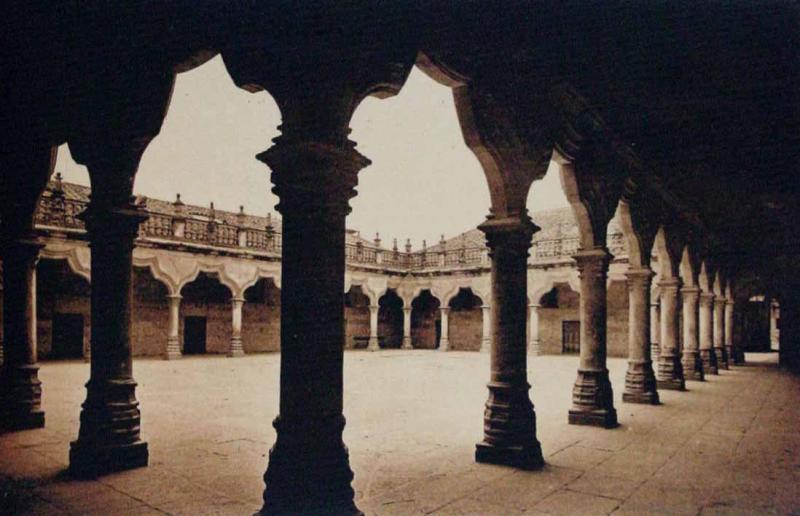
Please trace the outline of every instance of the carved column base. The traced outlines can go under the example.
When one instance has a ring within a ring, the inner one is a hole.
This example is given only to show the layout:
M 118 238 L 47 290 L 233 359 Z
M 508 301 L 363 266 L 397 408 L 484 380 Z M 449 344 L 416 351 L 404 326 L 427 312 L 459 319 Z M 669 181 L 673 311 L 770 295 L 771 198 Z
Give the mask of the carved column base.
M 676 390 L 681 391 L 685 390 L 685 383 L 683 375 L 682 366 L 678 355 L 670 356 L 660 355 L 658 363 L 658 371 L 657 388 L 660 390 Z
M 717 366 L 718 370 L 728 370 L 729 368 L 728 363 L 728 359 L 726 351 L 724 347 L 715 347 L 714 350 L 716 356 L 717 362 Z
M 540 356 L 541 354 L 541 345 L 539 339 L 531 341 L 529 348 L 529 353 L 534 356 Z
M 231 341 L 229 350 L 227 354 L 228 357 L 240 357 L 245 356 L 245 354 L 242 343 L 242 339 L 234 337 Z
M 687 381 L 704 381 L 704 373 L 703 364 L 700 358 L 698 350 L 688 350 L 684 349 L 682 356 L 682 366 L 684 378 Z
M 370 337 L 368 343 L 368 347 L 366 348 L 370 351 L 379 351 L 380 349 L 379 341 L 378 337 Z
M 737 364 L 736 357 L 734 351 L 733 346 L 726 346 L 725 348 L 727 359 L 728 364 L 731 365 L 735 365 Z
M 573 388 L 573 405 L 569 412 L 568 420 L 569 424 L 587 425 L 611 428 L 618 426 L 617 415 L 613 405 L 613 392 L 606 368 L 601 371 L 579 370 L 577 379 Z
M 479 350 L 479 351 L 483 353 L 487 353 L 490 351 L 491 347 L 491 340 L 486 338 L 483 338 L 481 342 L 481 346 Z
M 180 349 L 180 345 L 177 337 L 168 337 L 167 348 L 163 358 L 166 360 L 173 360 L 181 358 L 182 354 Z
M 658 343 L 653 343 L 655 344 L 651 344 L 651 357 L 653 362 L 657 364 L 660 354 L 660 347 Z
M 70 444 L 70 473 L 77 477 L 90 478 L 111 472 L 147 466 L 148 462 L 148 452 L 147 443 L 140 440 L 140 413 L 135 396 L 136 382 L 132 379 L 115 379 L 102 381 L 90 380 L 87 384 L 87 398 L 82 407 L 79 437 Z
M 536 437 L 536 420 L 534 410 L 528 394 L 530 386 L 526 381 L 518 382 L 504 382 L 492 381 L 487 386 L 489 390 L 489 397 L 485 405 L 484 420 L 484 440 L 476 445 L 475 458 L 476 462 L 505 465 L 528 470 L 541 468 L 544 463 L 540 444 Z
M 656 405 L 660 403 L 655 375 L 653 370 L 651 361 L 641 362 L 629 361 L 625 381 L 625 388 L 622 396 L 623 402 L 629 403 L 650 404 Z
M 438 351 L 449 351 L 449 339 L 444 338 L 446 339 L 440 339 L 440 343 L 438 349 Z
M 353 474 L 350 468 L 348 451 L 341 437 L 346 422 L 342 415 L 324 420 L 305 419 L 288 423 L 279 416 L 272 422 L 278 433 L 277 441 L 270 451 L 268 468 L 264 476 L 266 486 L 263 496 L 264 504 L 259 514 L 266 515 L 313 514 L 362 515 L 353 500 L 354 492 L 351 486 Z
M 0 380 L 0 431 L 12 431 L 44 427 L 45 415 L 41 408 L 41 382 L 38 378 L 38 365 L 20 365 L 18 366 L 4 368 Z
M 403 339 L 401 349 L 405 349 L 409 350 L 413 349 L 411 338 L 410 336 L 404 336 Z
M 705 374 L 718 375 L 718 371 L 715 354 L 712 349 L 705 349 L 699 351 L 699 355 L 702 365 Z

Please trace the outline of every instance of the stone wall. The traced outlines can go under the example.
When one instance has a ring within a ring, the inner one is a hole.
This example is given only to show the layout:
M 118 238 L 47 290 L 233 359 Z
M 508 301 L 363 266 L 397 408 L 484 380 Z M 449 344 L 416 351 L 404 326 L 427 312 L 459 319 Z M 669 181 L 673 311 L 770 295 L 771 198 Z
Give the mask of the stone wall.
M 628 327 L 629 311 L 628 304 L 629 298 L 627 289 L 627 285 L 625 281 L 611 281 L 607 289 L 607 346 L 608 356 L 613 357 L 622 357 L 624 358 L 628 356 Z
M 83 349 L 85 355 L 88 350 L 91 332 L 90 285 L 86 280 L 71 271 L 65 261 L 42 259 L 37 268 L 37 352 L 39 359 L 53 358 L 53 321 L 57 314 L 72 315 L 80 315 L 83 320 Z
M 451 309 L 449 315 L 449 335 L 450 349 L 462 351 L 476 351 L 480 350 L 482 335 L 482 310 L 479 306 L 474 308 L 464 309 Z

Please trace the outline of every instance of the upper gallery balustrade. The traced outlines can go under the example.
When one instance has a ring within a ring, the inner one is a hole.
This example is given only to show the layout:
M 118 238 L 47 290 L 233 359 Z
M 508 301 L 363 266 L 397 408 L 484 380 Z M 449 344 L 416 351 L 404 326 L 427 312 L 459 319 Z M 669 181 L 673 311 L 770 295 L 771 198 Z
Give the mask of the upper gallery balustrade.
M 137 197 L 136 201 L 148 215 L 147 220 L 140 225 L 137 244 L 144 245 L 185 248 L 194 252 L 220 252 L 253 254 L 268 259 L 279 259 L 281 254 L 281 234 L 280 221 L 270 215 L 261 217 L 245 214 L 243 209 L 236 213 L 216 209 L 184 204 L 179 197 L 173 203 L 151 198 Z M 358 231 L 348 230 L 345 249 L 347 263 L 351 266 L 380 269 L 397 272 L 477 269 L 488 268 L 490 261 L 482 233 L 476 228 L 448 241 L 442 238 L 438 244 L 429 248 L 424 241 L 421 250 L 413 250 L 409 240 L 400 250 L 395 239 L 391 249 L 383 248 L 379 236 L 371 241 L 362 238 Z M 84 222 L 77 216 L 88 206 L 90 191 L 88 187 L 63 182 L 58 173 L 43 195 L 35 217 L 37 228 L 50 234 L 67 234 L 80 238 L 85 232 Z M 569 208 L 534 213 L 534 219 L 545 228 L 534 236 L 528 262 L 532 265 L 545 265 L 571 262 L 579 244 L 577 229 Z M 612 223 L 609 233 L 609 248 L 617 258 L 625 255 L 624 238 L 618 227 Z

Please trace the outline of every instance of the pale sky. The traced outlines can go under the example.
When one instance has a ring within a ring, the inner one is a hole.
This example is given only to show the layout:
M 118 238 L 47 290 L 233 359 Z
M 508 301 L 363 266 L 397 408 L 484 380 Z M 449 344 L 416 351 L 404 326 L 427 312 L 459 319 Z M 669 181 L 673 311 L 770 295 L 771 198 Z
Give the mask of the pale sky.
M 416 250 L 425 238 L 430 246 L 435 244 L 441 234 L 452 237 L 475 226 L 484 219 L 490 205 L 487 185 L 478 161 L 463 142 L 451 92 L 415 68 L 399 96 L 383 100 L 368 98 L 358 108 L 353 118 L 351 138 L 358 143 L 358 150 L 374 163 L 359 173 L 358 196 L 351 200 L 352 211 L 346 224 L 371 239 L 377 231 L 387 246 L 394 237 L 402 244 L 409 237 Z M 172 201 L 179 191 L 185 203 L 203 205 L 213 201 L 217 208 L 235 211 L 243 204 L 247 213 L 263 215 L 274 210 L 277 199 L 272 193 L 268 167 L 255 159 L 255 155 L 269 147 L 280 123 L 280 114 L 272 98 L 265 92 L 253 94 L 237 88 L 229 77 L 220 58 L 216 58 L 198 68 L 178 76 L 171 105 L 160 135 L 150 144 L 143 157 L 135 185 L 136 194 Z M 567 206 L 556 168 L 552 163 L 546 177 L 534 184 L 527 203 L 530 212 Z M 74 163 L 65 145 L 59 151 L 56 169 L 64 174 L 65 180 L 88 185 L 88 175 L 84 167 Z

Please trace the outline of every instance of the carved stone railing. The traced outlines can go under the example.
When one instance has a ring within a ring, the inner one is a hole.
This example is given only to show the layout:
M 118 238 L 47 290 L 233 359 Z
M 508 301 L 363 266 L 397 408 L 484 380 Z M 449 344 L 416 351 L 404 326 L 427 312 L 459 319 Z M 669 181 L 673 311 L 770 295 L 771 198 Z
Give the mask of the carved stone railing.
M 139 240 L 157 245 L 175 243 L 204 248 L 211 247 L 241 252 L 253 251 L 278 256 L 281 252 L 281 233 L 273 228 L 269 218 L 263 228 L 245 226 L 243 222 L 249 219 L 243 212 L 239 214 L 240 218 L 228 216 L 226 220 L 217 217 L 218 212 L 211 210 L 209 214 L 190 214 L 184 204 L 175 202 L 175 213 L 165 213 L 148 209 L 147 204 L 142 205 L 149 217 L 140 225 Z M 405 253 L 395 248 L 390 250 L 379 247 L 379 240 L 374 246 L 361 240 L 354 242 L 348 242 L 344 248 L 348 265 L 401 272 L 489 268 L 490 264 L 487 248 L 482 246 L 461 247 L 452 249 L 424 249 L 412 252 L 408 243 Z M 50 231 L 62 229 L 80 233 L 84 231 L 84 223 L 77 217 L 89 204 L 85 201 L 66 198 L 63 192 L 51 187 L 48 195 L 43 196 L 35 217 L 36 224 L 43 230 Z M 532 243 L 529 262 L 533 265 L 569 262 L 578 249 L 580 240 L 576 237 L 569 238 L 536 240 Z M 609 234 L 609 249 L 617 257 L 625 254 L 623 234 L 619 233 Z

